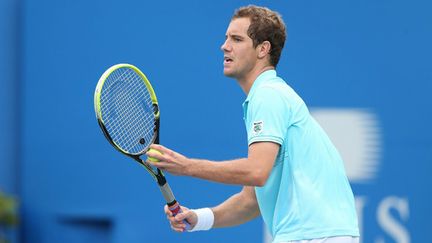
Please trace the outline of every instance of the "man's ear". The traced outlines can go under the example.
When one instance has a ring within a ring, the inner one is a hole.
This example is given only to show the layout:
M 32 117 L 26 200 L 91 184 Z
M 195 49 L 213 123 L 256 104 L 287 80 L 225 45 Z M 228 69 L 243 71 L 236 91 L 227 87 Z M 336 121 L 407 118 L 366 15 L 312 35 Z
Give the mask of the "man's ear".
M 266 55 L 270 53 L 271 47 L 271 43 L 269 41 L 266 41 L 262 42 L 262 43 L 258 45 L 258 58 L 260 58 L 260 59 L 265 57 Z

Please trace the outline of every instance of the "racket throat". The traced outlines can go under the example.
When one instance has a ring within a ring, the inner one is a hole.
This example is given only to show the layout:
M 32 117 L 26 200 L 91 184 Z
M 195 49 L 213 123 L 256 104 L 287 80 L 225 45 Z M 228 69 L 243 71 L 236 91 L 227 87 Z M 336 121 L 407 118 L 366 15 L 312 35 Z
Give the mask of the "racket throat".
M 162 187 L 167 184 L 166 178 L 162 175 L 161 174 L 161 173 L 158 168 L 158 172 L 160 173 L 156 174 L 155 175 L 156 179 L 159 186 L 160 187 Z

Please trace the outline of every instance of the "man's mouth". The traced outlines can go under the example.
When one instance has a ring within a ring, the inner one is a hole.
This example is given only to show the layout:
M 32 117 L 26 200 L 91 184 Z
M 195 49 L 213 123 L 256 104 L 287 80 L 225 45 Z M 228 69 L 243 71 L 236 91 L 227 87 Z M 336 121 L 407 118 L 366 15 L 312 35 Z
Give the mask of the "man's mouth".
M 229 57 L 225 56 L 224 59 L 224 63 L 229 63 L 234 62 L 232 61 L 234 60 Z

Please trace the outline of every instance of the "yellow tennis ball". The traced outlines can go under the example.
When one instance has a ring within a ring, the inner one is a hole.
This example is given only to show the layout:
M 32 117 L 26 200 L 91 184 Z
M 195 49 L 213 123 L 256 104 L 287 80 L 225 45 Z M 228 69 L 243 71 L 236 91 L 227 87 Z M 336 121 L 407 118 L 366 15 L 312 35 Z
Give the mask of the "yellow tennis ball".
M 152 149 L 152 148 L 147 151 L 149 152 L 157 153 L 161 155 L 163 154 L 159 151 L 155 149 Z M 155 158 L 148 156 L 148 160 L 152 162 L 159 162 L 159 160 Z

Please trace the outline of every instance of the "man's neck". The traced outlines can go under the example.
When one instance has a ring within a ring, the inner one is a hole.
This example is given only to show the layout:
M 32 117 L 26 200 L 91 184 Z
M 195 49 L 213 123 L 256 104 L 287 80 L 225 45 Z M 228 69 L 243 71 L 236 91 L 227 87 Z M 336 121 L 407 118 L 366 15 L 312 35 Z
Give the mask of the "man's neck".
M 237 80 L 240 86 L 246 95 L 248 95 L 251 88 L 253 84 L 259 75 L 266 71 L 270 70 L 274 70 L 276 68 L 273 66 L 263 66 L 265 67 L 254 69 L 256 70 L 251 71 L 248 75 L 241 79 L 239 79 Z

